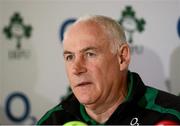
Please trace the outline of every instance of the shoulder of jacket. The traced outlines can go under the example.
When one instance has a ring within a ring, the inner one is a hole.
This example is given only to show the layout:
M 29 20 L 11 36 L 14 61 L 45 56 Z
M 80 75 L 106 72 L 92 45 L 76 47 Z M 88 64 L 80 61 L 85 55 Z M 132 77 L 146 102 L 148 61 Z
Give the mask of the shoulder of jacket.
M 180 97 L 166 92 L 164 91 L 159 90 L 151 87 L 147 87 L 147 88 L 146 92 L 144 96 L 146 103 L 145 108 L 149 109 L 150 110 L 156 111 L 163 114 L 170 114 L 176 116 L 180 121 Z

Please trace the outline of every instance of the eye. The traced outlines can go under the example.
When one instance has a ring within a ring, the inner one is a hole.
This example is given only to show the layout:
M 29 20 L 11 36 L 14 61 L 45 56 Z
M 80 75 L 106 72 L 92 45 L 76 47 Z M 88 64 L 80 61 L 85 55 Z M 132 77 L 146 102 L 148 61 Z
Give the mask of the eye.
M 86 52 L 86 56 L 89 57 L 95 57 L 96 55 L 96 53 L 92 52 Z
M 68 54 L 64 56 L 65 61 L 70 61 L 74 59 L 74 55 L 70 54 Z

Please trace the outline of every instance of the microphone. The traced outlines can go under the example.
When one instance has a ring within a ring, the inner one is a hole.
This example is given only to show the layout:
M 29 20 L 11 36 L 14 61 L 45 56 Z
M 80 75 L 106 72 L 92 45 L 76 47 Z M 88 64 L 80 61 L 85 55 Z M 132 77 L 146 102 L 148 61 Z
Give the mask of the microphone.
M 88 125 L 83 122 L 79 121 L 68 121 L 70 122 L 66 122 L 66 123 L 62 125 L 65 126 L 86 126 Z
M 176 122 L 171 120 L 162 120 L 158 122 L 155 126 L 161 126 L 174 125 L 180 125 Z

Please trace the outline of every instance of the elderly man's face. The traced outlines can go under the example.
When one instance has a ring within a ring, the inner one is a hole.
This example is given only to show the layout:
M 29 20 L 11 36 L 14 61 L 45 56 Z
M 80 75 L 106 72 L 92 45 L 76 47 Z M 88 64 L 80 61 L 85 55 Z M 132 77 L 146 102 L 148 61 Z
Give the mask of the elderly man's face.
M 70 83 L 70 85 L 74 93 L 77 98 L 81 103 L 87 105 L 96 104 L 101 104 L 105 101 L 110 100 L 110 95 L 118 91 L 118 86 L 120 83 L 120 75 L 119 64 L 118 59 L 116 54 L 112 54 L 110 45 L 110 41 L 106 34 L 105 35 L 103 31 L 97 24 L 90 22 L 81 22 L 70 28 L 64 39 L 64 56 L 67 73 Z

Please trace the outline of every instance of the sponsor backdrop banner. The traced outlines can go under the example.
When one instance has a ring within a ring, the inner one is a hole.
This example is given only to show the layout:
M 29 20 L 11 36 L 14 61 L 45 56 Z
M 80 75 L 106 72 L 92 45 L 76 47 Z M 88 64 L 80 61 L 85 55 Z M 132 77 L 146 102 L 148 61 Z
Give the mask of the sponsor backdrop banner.
M 178 95 L 180 94 L 180 86 L 178 82 L 180 82 L 180 61 L 179 57 L 180 53 L 180 0 L 138 0 L 134 1 L 130 0 L 0 0 L 0 124 L 35 124 L 46 111 L 59 103 L 69 90 L 69 84 L 65 72 L 62 54 L 63 50 L 62 45 L 63 33 L 79 16 L 90 14 L 96 14 L 109 16 L 117 20 L 123 26 L 126 31 L 127 39 L 131 48 L 132 58 L 130 70 L 138 72 L 142 77 L 146 84 L 171 93 Z

